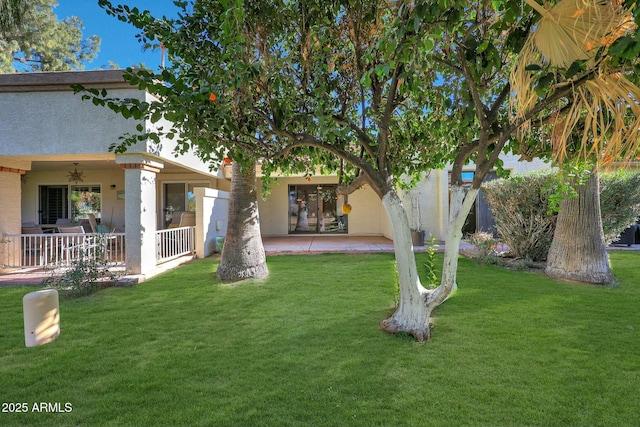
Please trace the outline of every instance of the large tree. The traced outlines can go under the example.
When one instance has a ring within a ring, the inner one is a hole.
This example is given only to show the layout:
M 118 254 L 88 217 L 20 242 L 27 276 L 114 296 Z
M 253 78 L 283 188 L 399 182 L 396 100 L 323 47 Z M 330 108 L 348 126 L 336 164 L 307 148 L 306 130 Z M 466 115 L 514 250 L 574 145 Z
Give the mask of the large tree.
M 337 169 L 337 158 L 347 163 L 345 184 L 339 191 L 347 193 L 366 184 L 379 195 L 392 223 L 400 286 L 399 304 L 392 316 L 381 323 L 388 332 L 406 332 L 421 340 L 429 339 L 431 311 L 455 290 L 457 262 L 462 226 L 486 174 L 498 164 L 499 156 L 512 135 L 535 116 L 538 125 L 547 123 L 554 117 L 548 112 L 555 103 L 571 95 L 571 87 L 541 87 L 544 96 L 516 118 L 510 118 L 505 104 L 511 91 L 507 77 L 510 60 L 522 47 L 522 39 L 535 24 L 537 17 L 517 1 L 448 2 L 448 6 L 427 2 L 342 1 L 246 2 L 240 0 L 176 2 L 183 9 L 178 20 L 156 19 L 145 11 L 113 6 L 106 0 L 100 0 L 110 13 L 141 28 L 146 39 L 160 41 L 167 47 L 171 61 L 181 66 L 156 74 L 141 70 L 128 70 L 128 81 L 159 96 L 160 101 L 151 105 L 93 98 L 128 116 L 158 118 L 163 116 L 177 125 L 165 133 L 179 136 L 184 149 L 195 148 L 201 155 L 215 157 L 229 147 L 264 159 L 263 164 L 291 168 L 297 159 L 306 158 L 308 169 L 318 164 Z M 439 287 L 429 291 L 420 283 L 413 255 L 408 220 L 396 191 L 399 178 L 442 165 L 449 160 L 453 164 L 449 224 L 442 281 Z M 598 69 L 584 69 L 572 76 L 571 85 L 576 88 L 598 75 Z M 460 173 L 469 160 L 475 161 L 476 175 L 470 188 L 464 187 Z
M 618 158 L 635 158 L 640 145 L 640 89 L 633 82 L 637 77 L 633 67 L 639 48 L 635 39 L 632 10 L 624 7 L 619 2 L 562 0 L 553 5 L 540 5 L 533 0 L 525 0 L 541 15 L 536 28 L 529 36 L 511 76 L 514 92 L 513 101 L 517 110 L 522 111 L 540 99 L 535 87 L 545 80 L 552 86 L 567 85 L 570 76 L 583 69 L 598 69 L 598 75 L 573 91 L 572 96 L 555 105 L 550 130 L 549 144 L 535 145 L 533 149 L 542 152 L 547 151 L 561 168 L 573 172 L 562 174 L 572 185 L 572 195 L 562 201 L 552 244 L 549 251 L 546 272 L 550 276 L 595 283 L 608 283 L 613 281 L 613 273 L 609 265 L 600 215 L 598 166 Z M 615 57 L 615 53 L 622 54 L 622 58 Z M 565 159 L 569 159 L 569 165 L 564 165 Z M 583 166 L 576 169 L 576 163 Z
M 216 273 L 218 278 L 222 281 L 231 282 L 251 278 L 261 278 L 268 275 L 268 270 L 264 248 L 261 237 L 258 207 L 258 190 L 256 186 L 256 164 L 245 165 L 235 162 L 232 166 L 232 173 L 227 232 L 219 266 Z
M 27 7 L 27 0 L 0 0 L 0 32 L 4 32 L 13 31 L 21 26 L 24 14 Z
M 146 106 L 116 105 L 115 109 L 134 115 L 163 115 L 176 124 L 176 131 L 185 143 L 212 157 L 224 148 L 253 153 L 247 160 L 254 161 L 257 155 L 263 158 L 263 170 L 270 165 L 297 171 L 302 164 L 310 173 L 319 164 L 328 168 L 338 168 L 338 158 L 345 162 L 345 185 L 338 191 L 347 193 L 366 185 L 379 195 L 391 221 L 401 286 L 399 313 L 383 323 L 386 330 L 405 330 L 420 339 L 428 339 L 430 310 L 445 298 L 449 290 L 427 291 L 420 283 L 413 254 L 408 220 L 396 191 L 397 179 L 404 174 L 412 175 L 442 161 L 441 154 L 427 148 L 415 150 L 415 142 L 427 137 L 426 121 L 420 120 L 425 104 L 412 102 L 411 93 L 429 89 L 435 76 L 427 71 L 426 50 L 419 37 L 420 19 L 416 22 L 413 8 L 399 4 L 390 6 L 385 2 L 284 2 L 198 1 L 193 4 L 179 3 L 184 9 L 179 20 L 156 20 L 147 13 L 121 7 L 108 7 L 110 11 L 140 27 L 147 38 L 159 40 L 168 50 L 170 61 L 182 67 L 155 76 L 131 69 L 128 80 L 159 95 L 162 103 Z M 425 9 L 420 13 L 425 20 L 432 20 Z M 207 102 L 210 93 L 216 94 L 214 102 Z M 206 129 L 213 130 L 205 139 L 201 137 Z
M 21 2 L 17 0 L 1 0 L 0 6 L 0 72 L 31 71 L 60 71 L 84 68 L 83 62 L 92 59 L 96 54 L 99 48 L 100 39 L 96 35 L 84 39 L 82 34 L 83 26 L 82 21 L 77 17 L 70 17 L 59 20 L 55 14 L 54 9 L 57 4 L 56 0 L 31 0 L 27 2 Z M 11 19 L 5 21 L 5 14 Z

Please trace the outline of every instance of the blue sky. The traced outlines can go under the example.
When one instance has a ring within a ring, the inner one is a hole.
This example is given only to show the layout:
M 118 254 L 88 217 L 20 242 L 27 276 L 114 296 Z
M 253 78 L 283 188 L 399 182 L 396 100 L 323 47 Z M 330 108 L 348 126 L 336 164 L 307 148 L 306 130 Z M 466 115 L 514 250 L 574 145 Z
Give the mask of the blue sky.
M 109 61 L 115 62 L 122 68 L 133 65 L 137 65 L 141 62 L 150 68 L 156 70 L 159 66 L 161 58 L 160 50 L 152 51 L 144 51 L 134 36 L 139 31 L 131 25 L 124 23 L 111 16 L 107 15 L 105 11 L 97 5 L 97 0 L 58 0 L 58 5 L 54 10 L 59 20 L 71 16 L 77 16 L 82 20 L 85 28 L 83 33 L 85 37 L 96 35 L 101 38 L 100 50 L 94 60 L 85 64 L 85 69 L 90 70 L 104 68 L 109 68 Z M 154 16 L 175 16 L 176 8 L 172 0 L 112 0 L 112 4 L 126 4 L 132 7 L 150 10 Z

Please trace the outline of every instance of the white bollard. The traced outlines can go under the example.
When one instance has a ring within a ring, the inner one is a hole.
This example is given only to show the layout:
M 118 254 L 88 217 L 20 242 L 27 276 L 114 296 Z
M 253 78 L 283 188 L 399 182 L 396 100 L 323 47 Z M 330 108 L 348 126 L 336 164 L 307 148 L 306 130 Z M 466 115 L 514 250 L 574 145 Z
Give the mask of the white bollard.
M 26 347 L 32 347 L 48 343 L 56 339 L 60 334 L 59 298 L 57 290 L 53 289 L 47 289 L 28 293 L 23 298 L 24 323 L 25 343 Z

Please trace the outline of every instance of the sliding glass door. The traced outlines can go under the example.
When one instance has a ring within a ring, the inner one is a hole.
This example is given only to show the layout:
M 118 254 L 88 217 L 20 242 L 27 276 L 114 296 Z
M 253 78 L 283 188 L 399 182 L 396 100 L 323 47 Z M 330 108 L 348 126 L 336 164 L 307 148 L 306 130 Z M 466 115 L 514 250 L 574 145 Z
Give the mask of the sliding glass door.
M 342 207 L 345 202 L 345 196 L 336 195 L 337 185 L 289 185 L 289 191 L 288 210 L 289 234 L 314 233 L 347 233 L 347 216 L 342 213 Z

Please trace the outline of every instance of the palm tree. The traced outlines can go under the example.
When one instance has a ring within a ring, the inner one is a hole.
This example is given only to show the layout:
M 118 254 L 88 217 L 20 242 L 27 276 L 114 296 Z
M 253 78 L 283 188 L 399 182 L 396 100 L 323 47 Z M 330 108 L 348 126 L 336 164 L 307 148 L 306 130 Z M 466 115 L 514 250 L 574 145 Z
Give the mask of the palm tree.
M 268 275 L 268 270 L 264 248 L 261 238 L 256 183 L 256 165 L 244 166 L 237 162 L 233 162 L 228 218 L 228 227 L 220 263 L 216 274 L 220 280 L 228 282 L 237 281 L 249 278 L 260 278 Z
M 594 283 L 605 283 L 613 281 L 603 236 L 599 209 L 598 166 L 613 159 L 635 157 L 640 147 L 640 89 L 632 83 L 618 70 L 608 68 L 607 51 L 613 42 L 635 28 L 631 13 L 616 0 L 562 0 L 551 6 L 545 3 L 544 7 L 532 0 L 524 1 L 541 14 L 536 28 L 529 36 L 511 75 L 511 84 L 513 89 L 512 108 L 518 118 L 535 106 L 538 99 L 536 87 L 542 77 L 553 76 L 556 88 L 573 84 L 570 77 L 583 69 L 593 72 L 593 79 L 575 87 L 572 99 L 568 104 L 558 104 L 551 134 L 551 152 L 556 162 L 561 166 L 565 159 L 582 158 L 595 165 L 587 181 L 575 186 L 577 197 L 562 201 L 553 242 L 550 249 L 546 271 L 548 275 Z

